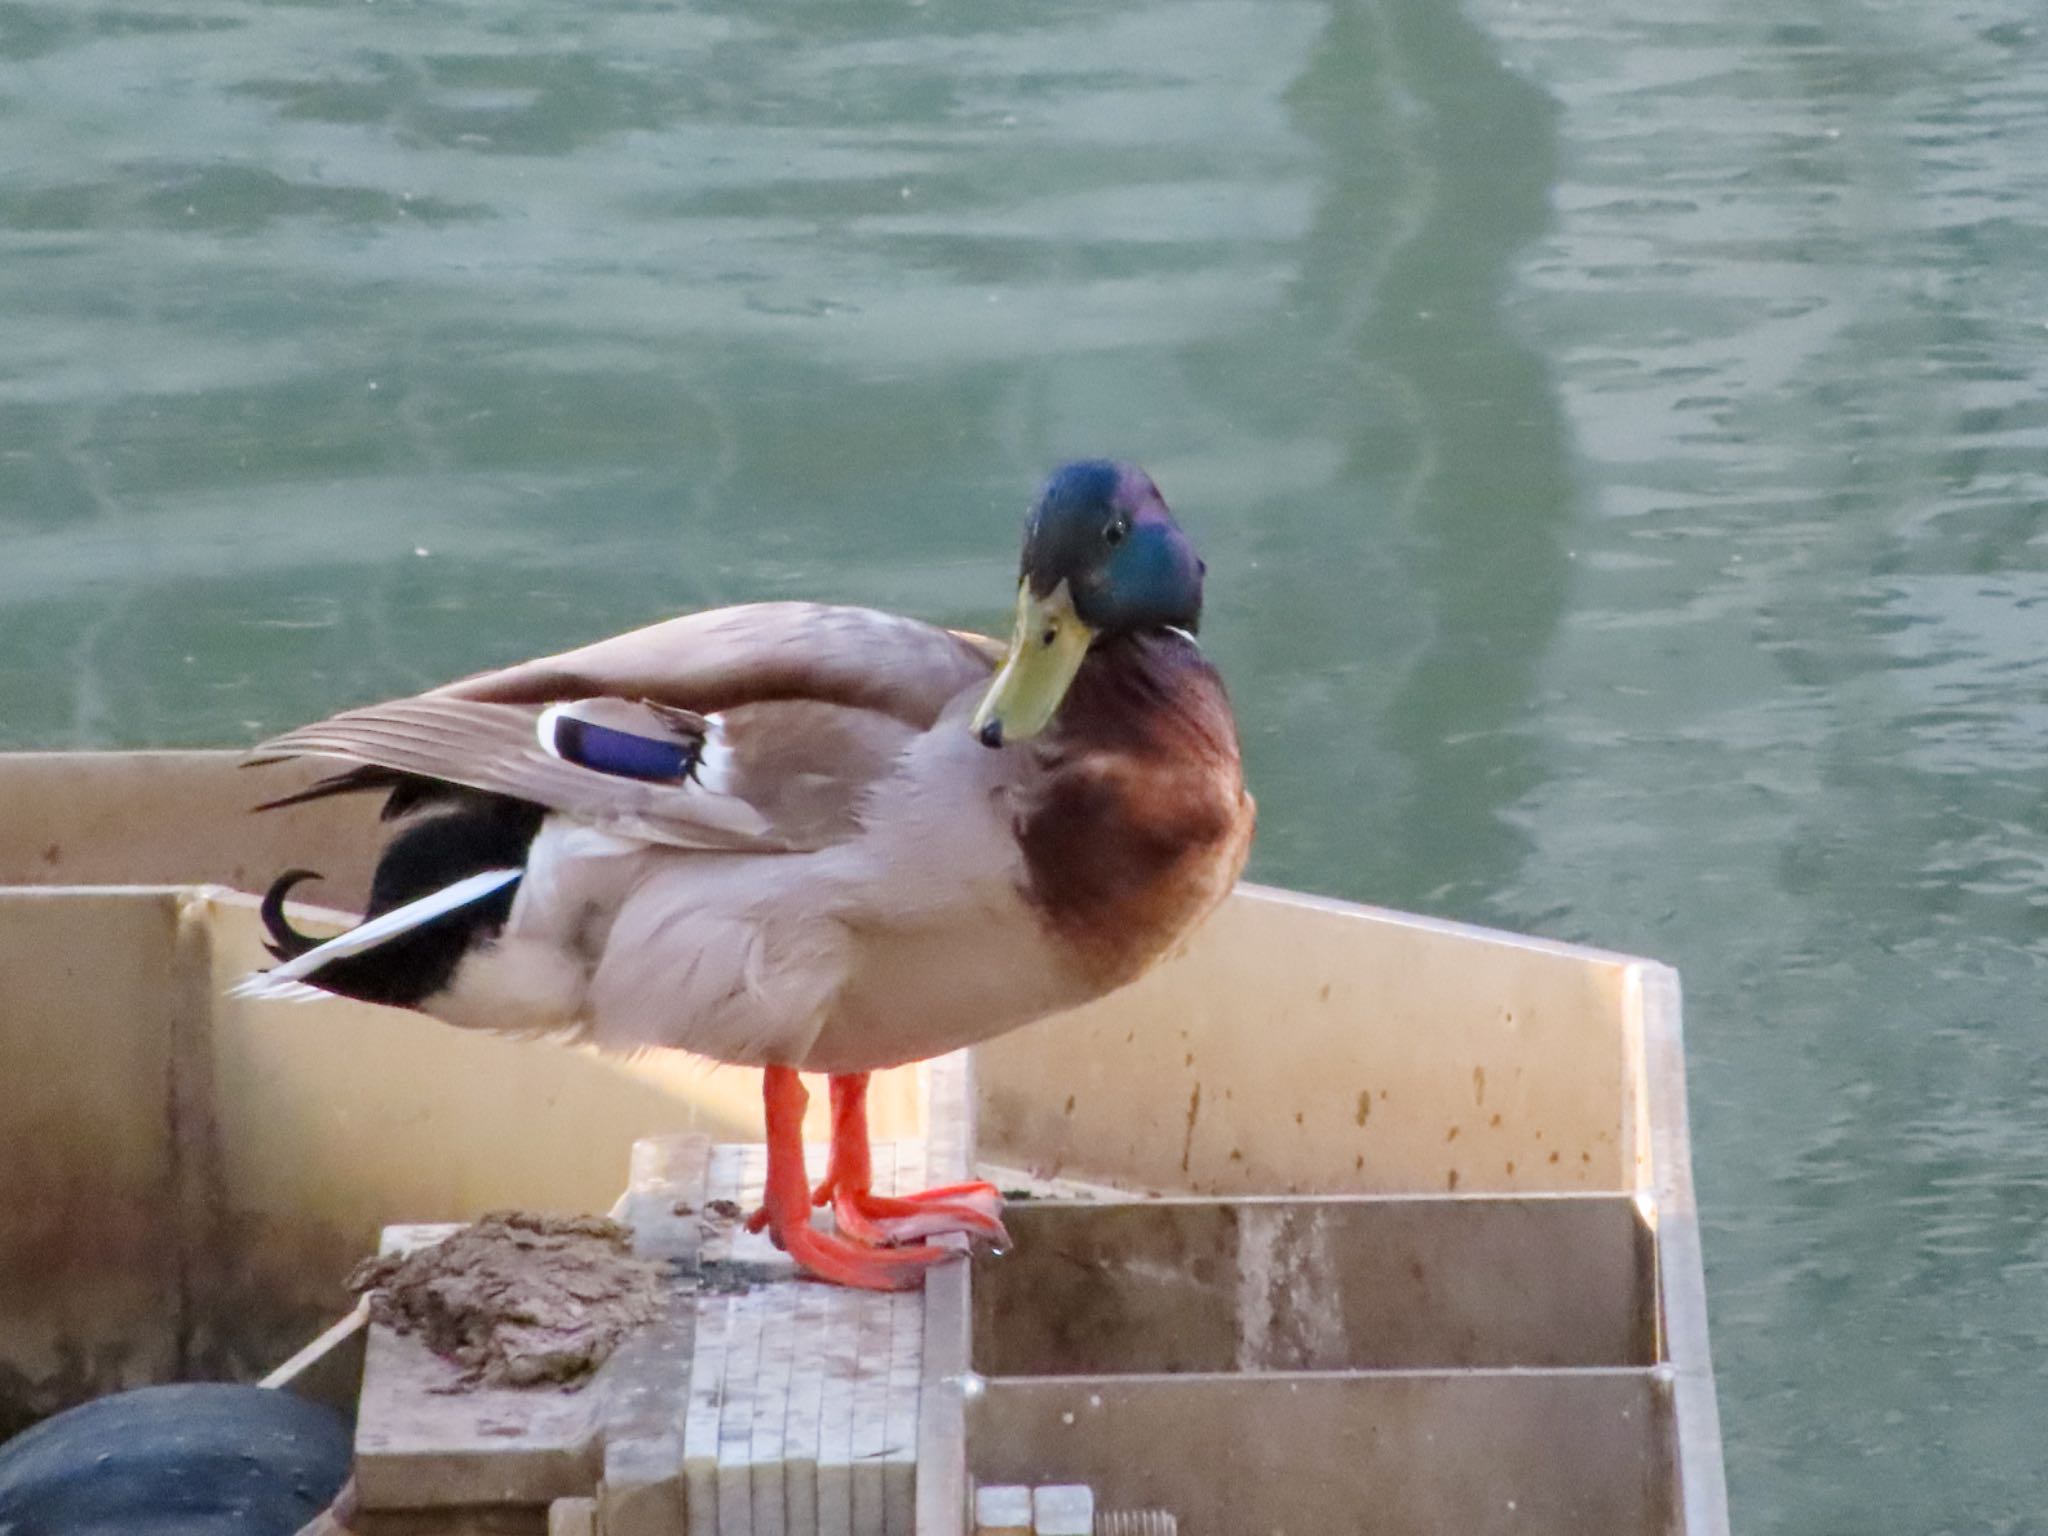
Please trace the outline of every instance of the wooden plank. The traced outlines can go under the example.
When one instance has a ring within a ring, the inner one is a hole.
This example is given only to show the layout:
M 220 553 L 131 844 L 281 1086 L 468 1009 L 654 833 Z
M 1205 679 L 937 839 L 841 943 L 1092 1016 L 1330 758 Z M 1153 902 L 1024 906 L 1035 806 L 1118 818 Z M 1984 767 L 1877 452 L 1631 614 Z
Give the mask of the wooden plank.
M 718 1456 L 727 1345 L 731 1325 L 732 1297 L 721 1294 L 698 1296 L 695 1342 L 684 1434 L 687 1536 L 718 1536 Z
M 929 1272 L 922 1294 L 922 1328 L 916 1445 L 915 1529 L 918 1536 L 964 1536 L 968 1514 L 968 1482 L 966 1468 L 965 1392 L 970 1373 L 971 1323 L 970 1269 L 964 1258 Z M 972 1059 L 968 1052 L 957 1052 L 922 1067 L 925 1111 L 925 1177 L 935 1185 L 961 1181 L 975 1176 L 974 1091 Z M 965 1250 L 964 1237 L 939 1240 Z
M 912 1536 L 915 1517 L 915 1495 L 924 1295 L 921 1291 L 889 1296 L 890 1347 L 885 1374 L 885 1441 L 881 1457 L 885 1530 L 889 1536 Z M 927 1185 L 925 1144 L 920 1140 L 897 1141 L 894 1192 L 901 1194 Z
M 828 1336 L 822 1368 L 818 1478 L 818 1536 L 853 1536 L 852 1490 L 854 1389 L 859 1356 L 859 1293 L 835 1287 L 827 1293 L 826 1310 Z
M 721 1536 L 752 1536 L 751 1440 L 754 1396 L 760 1355 L 763 1300 L 758 1290 L 732 1296 L 720 1418 L 717 1482 L 718 1530 Z
M 699 1309 L 699 1351 L 693 1367 L 685 1431 L 686 1442 L 687 1530 L 690 1536 L 718 1536 L 730 1476 L 723 1468 L 731 1356 L 742 1323 L 740 1298 L 720 1291 L 702 1296 Z M 709 1207 L 717 1201 L 737 1210 L 746 1193 L 743 1175 L 744 1148 L 733 1143 L 713 1148 L 708 1174 L 700 1257 L 708 1272 L 731 1263 L 740 1222 L 735 1214 L 715 1214 Z
M 462 1467 L 409 1465 L 401 1488 L 378 1480 L 392 1458 L 371 1456 L 370 1496 L 410 1500 L 392 1509 L 484 1509 L 509 1494 L 522 1509 L 545 1510 L 554 1500 L 596 1494 L 596 1528 L 612 1536 L 910 1536 L 916 1526 L 925 1318 L 921 1293 L 863 1293 L 804 1279 L 764 1234 L 750 1234 L 733 1214 L 758 1204 L 765 1173 L 765 1148 L 709 1145 L 700 1138 L 657 1138 L 637 1148 L 632 1180 L 613 1213 L 633 1226 L 637 1253 L 676 1265 L 675 1287 L 659 1316 L 628 1340 L 584 1393 L 521 1393 L 461 1450 Z M 505 1470 L 535 1463 L 534 1429 L 565 1403 L 580 1417 L 570 1460 L 515 1479 Z M 876 1188 L 889 1193 L 926 1182 L 922 1144 L 904 1140 L 875 1146 Z M 474 1391 L 425 1398 L 441 1416 L 474 1412 L 477 1399 L 506 1395 Z M 434 1240 L 449 1228 L 393 1229 L 394 1247 Z
M 355 1444 L 355 1469 L 361 1506 L 366 1512 L 501 1505 L 546 1506 L 555 1499 L 589 1494 L 602 1472 L 602 1394 L 462 1386 L 462 1368 L 435 1355 L 420 1339 L 372 1324 L 367 1349 Z M 460 1224 L 389 1226 L 381 1244 L 383 1252 L 408 1252 L 460 1229 Z
M 787 1536 L 786 1501 L 787 1427 L 797 1291 L 809 1287 L 787 1282 L 764 1287 L 760 1293 L 764 1303 L 762 1347 L 756 1375 L 751 1438 L 748 1453 L 753 1504 L 753 1536 Z
M 888 1294 L 855 1293 L 856 1344 L 851 1461 L 853 1536 L 887 1536 L 882 1461 L 887 1447 L 887 1373 L 893 1345 L 892 1316 Z M 873 1150 L 875 1186 L 882 1190 L 895 1190 L 896 1143 L 877 1143 Z
M 761 1356 L 762 1326 L 766 1303 L 761 1286 L 756 1286 L 732 1296 L 720 1420 L 718 1459 L 718 1529 L 721 1536 L 753 1536 L 752 1466 L 751 1455 L 754 1404 Z M 739 1147 L 715 1181 L 723 1196 L 744 1211 L 750 1210 L 758 1197 L 765 1165 L 765 1149 Z M 750 1235 L 737 1225 L 728 1232 L 731 1259 L 736 1265 L 750 1256 Z
M 826 1359 L 828 1288 L 816 1285 L 798 1287 L 792 1333 L 792 1363 L 785 1432 L 785 1493 L 788 1536 L 819 1536 L 819 1458 Z
M 914 1536 L 923 1299 L 919 1291 L 888 1295 L 890 1341 L 884 1379 L 885 1435 L 880 1461 L 883 1490 L 884 1525 L 887 1536 Z
M 660 1314 L 626 1340 L 601 1374 L 607 1399 L 601 1517 L 605 1536 L 671 1536 L 685 1523 L 685 1430 L 697 1308 L 695 1269 L 700 1248 L 701 1208 L 707 1197 L 711 1145 L 707 1137 L 697 1134 L 642 1139 L 635 1144 L 628 1187 L 614 1213 L 632 1228 L 634 1253 L 672 1266 Z

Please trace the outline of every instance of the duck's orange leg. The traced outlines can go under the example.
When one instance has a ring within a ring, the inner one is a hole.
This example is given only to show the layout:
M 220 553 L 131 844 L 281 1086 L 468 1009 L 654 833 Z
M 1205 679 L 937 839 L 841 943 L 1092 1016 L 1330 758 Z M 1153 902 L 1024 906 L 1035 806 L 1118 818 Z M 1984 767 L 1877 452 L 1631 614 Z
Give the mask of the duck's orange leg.
M 872 1164 L 865 1106 L 869 1073 L 835 1074 L 830 1078 L 833 1124 L 829 1169 L 813 1197 L 816 1204 L 831 1203 L 839 1231 L 857 1241 L 873 1245 L 910 1242 L 937 1234 L 959 1232 L 988 1239 L 1003 1248 L 1010 1242 L 1000 1218 L 1002 1202 L 998 1190 L 986 1181 L 972 1181 L 893 1198 L 872 1193 Z
M 805 1164 L 802 1124 L 808 1096 L 794 1068 L 769 1066 L 764 1077 L 768 1161 L 764 1205 L 748 1219 L 749 1230 L 768 1229 L 773 1240 L 810 1274 L 839 1284 L 872 1290 L 897 1290 L 917 1287 L 929 1265 L 954 1256 L 948 1250 L 925 1244 L 896 1248 L 870 1246 L 814 1228 L 810 1222 L 812 1203 Z

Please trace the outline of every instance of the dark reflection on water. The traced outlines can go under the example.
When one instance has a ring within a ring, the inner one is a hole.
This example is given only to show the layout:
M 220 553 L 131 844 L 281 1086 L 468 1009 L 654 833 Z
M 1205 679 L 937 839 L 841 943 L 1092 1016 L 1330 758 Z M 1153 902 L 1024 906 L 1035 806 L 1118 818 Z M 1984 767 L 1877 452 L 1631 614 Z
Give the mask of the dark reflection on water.
M 1398 859 L 1390 874 L 1408 899 L 1469 910 L 1510 878 L 1526 849 L 1521 833 L 1504 815 L 1542 776 L 1532 704 L 1539 665 L 1567 599 L 1565 546 L 1574 509 L 1566 464 L 1565 428 L 1541 357 L 1506 325 L 1498 300 L 1521 248 L 1545 227 L 1554 168 L 1553 104 L 1539 89 L 1501 66 L 1495 45 L 1445 7 L 1417 0 L 1387 7 L 1390 65 L 1399 84 L 1423 110 L 1433 185 L 1423 218 L 1387 261 L 1359 350 L 1364 366 L 1395 381 L 1414 420 L 1422 460 L 1398 535 L 1411 547 L 1412 574 L 1426 602 L 1427 641 L 1392 700 L 1383 724 L 1411 768 L 1390 841 Z
M 2048 1495 L 2038 1444 L 2048 1384 L 2048 1083 L 2038 1026 L 2048 888 L 2047 389 L 2048 33 L 2022 1 L 1658 10 L 1613 0 L 1207 0 L 986 10 L 901 3 L 535 5 L 528 0 L 183 0 L 101 5 L 4 0 L 0 28 L 0 743 L 38 745 L 237 742 L 320 712 L 702 603 L 800 593 L 876 602 L 956 623 L 999 623 L 1017 515 L 1034 477 L 1061 455 L 1110 450 L 1144 460 L 1201 538 L 1215 574 L 1206 638 L 1233 680 L 1264 815 L 1261 878 L 1669 956 L 1685 969 L 1717 1350 L 1738 1525 L 1793 1533 L 2036 1530 Z

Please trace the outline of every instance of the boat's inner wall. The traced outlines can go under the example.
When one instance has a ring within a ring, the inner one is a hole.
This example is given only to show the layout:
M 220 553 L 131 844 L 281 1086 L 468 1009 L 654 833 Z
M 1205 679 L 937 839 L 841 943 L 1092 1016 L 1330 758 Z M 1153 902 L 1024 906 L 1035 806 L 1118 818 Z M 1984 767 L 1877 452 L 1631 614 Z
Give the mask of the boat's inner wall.
M 978 1048 L 983 1156 L 1140 1189 L 1229 1195 L 1255 1192 L 1404 1194 L 1633 1191 L 1642 1173 L 1632 1135 L 1639 1092 L 1625 1009 L 1627 962 L 1590 952 L 1246 886 L 1234 894 L 1179 955 L 1122 993 Z
M 0 1440 L 42 1415 L 115 1386 L 173 1378 L 187 1361 L 191 1297 L 182 1280 L 185 1246 L 178 1145 L 181 1117 L 172 1099 L 175 1020 L 183 1005 L 175 903 L 164 897 L 57 900 L 0 893 L 0 1161 L 6 1197 L 0 1199 Z
M 253 804 L 300 789 L 323 775 L 323 765 L 304 760 L 242 770 L 239 755 L 226 752 L 0 753 L 0 886 L 188 885 L 213 884 L 260 893 L 283 869 L 298 866 L 320 870 L 322 882 L 301 887 L 300 895 L 345 910 L 360 910 L 381 841 L 375 796 L 339 797 L 271 813 L 251 814 Z
M 1678 1530 L 1672 1519 L 1672 1446 L 1667 1388 L 1648 1370 L 1192 1375 L 993 1379 L 969 1404 L 970 1472 L 984 1482 L 1077 1481 L 1091 1484 L 1101 1507 L 1168 1509 L 1197 1534 L 1371 1532 L 1375 1536 L 1598 1536 Z
M 1014 1204 L 1006 1219 L 1016 1244 L 1009 1254 L 977 1256 L 973 1286 L 975 1370 L 990 1376 L 1648 1366 L 1657 1362 L 1655 1238 L 1627 1196 L 1536 1196 L 1485 1199 L 1349 1197 Z
M 582 1049 L 463 1032 L 411 1014 L 336 1000 L 309 1004 L 237 1002 L 222 995 L 233 978 L 266 961 L 252 902 L 222 893 L 153 889 L 0 889 L 0 1169 L 0 1436 L 61 1407 L 117 1388 L 170 1379 L 250 1379 L 280 1362 L 349 1306 L 341 1281 L 389 1222 L 459 1220 L 502 1206 L 573 1212 L 606 1210 L 624 1186 L 634 1139 L 686 1129 L 747 1141 L 759 1135 L 758 1077 L 674 1060 L 616 1061 Z M 916 1071 L 877 1075 L 870 1099 L 877 1135 L 918 1134 L 923 1121 Z M 809 1128 L 822 1139 L 830 1116 L 819 1094 Z

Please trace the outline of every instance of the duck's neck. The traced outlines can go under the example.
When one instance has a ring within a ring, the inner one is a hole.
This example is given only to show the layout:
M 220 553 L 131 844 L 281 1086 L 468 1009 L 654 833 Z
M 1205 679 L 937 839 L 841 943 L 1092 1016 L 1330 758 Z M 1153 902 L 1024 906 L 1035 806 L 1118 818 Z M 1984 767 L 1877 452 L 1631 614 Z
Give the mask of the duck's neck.
M 1236 731 L 1220 679 L 1189 636 L 1155 630 L 1098 642 L 1084 661 L 1051 727 L 1036 742 L 1039 770 L 1016 827 L 1029 878 L 1029 898 L 1098 990 L 1121 984 L 1140 974 L 1224 896 L 1242 863 L 1250 835 L 1251 807 L 1243 786 Z
M 1088 652 L 1043 740 L 1050 753 L 1061 756 L 1094 749 L 1127 752 L 1140 757 L 1237 754 L 1236 731 L 1217 676 L 1191 635 L 1175 628 L 1116 635 L 1099 641 Z

